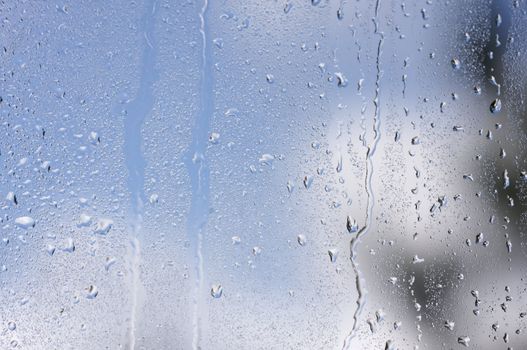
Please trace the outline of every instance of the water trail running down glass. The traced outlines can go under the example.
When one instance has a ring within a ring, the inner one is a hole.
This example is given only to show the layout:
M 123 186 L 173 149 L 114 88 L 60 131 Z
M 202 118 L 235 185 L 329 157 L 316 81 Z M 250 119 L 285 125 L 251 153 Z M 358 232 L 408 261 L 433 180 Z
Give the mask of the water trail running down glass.
M 131 311 L 126 348 L 134 350 L 138 319 L 144 293 L 140 275 L 143 209 L 145 199 L 144 186 L 145 161 L 143 156 L 142 145 L 141 128 L 146 117 L 151 113 L 153 106 L 153 86 L 158 77 L 155 68 L 157 52 L 156 42 L 154 38 L 154 28 L 156 9 L 156 2 L 152 0 L 146 3 L 144 13 L 141 20 L 141 27 L 143 34 L 142 42 L 143 52 L 141 63 L 140 85 L 134 100 L 129 103 L 126 109 L 127 113 L 125 119 L 125 136 L 124 145 L 125 161 L 128 172 L 128 186 L 131 202 L 128 220 L 132 238 L 127 258 L 131 275 Z
M 214 109 L 213 92 L 212 59 L 212 51 L 209 45 L 209 30 L 207 20 L 207 15 L 209 7 L 208 1 L 204 0 L 199 16 L 200 24 L 200 32 L 202 41 L 201 64 L 201 86 L 200 109 L 192 130 L 192 143 L 186 155 L 185 163 L 188 169 L 191 181 L 192 193 L 191 207 L 187 223 L 187 230 L 189 239 L 194 252 L 196 276 L 195 286 L 193 292 L 194 305 L 193 316 L 193 338 L 192 345 L 194 349 L 200 349 L 201 327 L 201 316 L 204 305 L 202 298 L 203 284 L 203 269 L 202 242 L 204 234 L 203 229 L 208 219 L 209 207 L 209 170 L 205 153 L 207 148 L 210 123 Z
M 375 199 L 372 187 L 372 178 L 374 171 L 374 165 L 373 160 L 378 142 L 380 141 L 381 136 L 380 93 L 380 81 L 382 76 L 381 63 L 381 56 L 384 37 L 383 33 L 379 32 L 378 13 L 381 0 L 377 0 L 373 21 L 375 26 L 375 34 L 379 36 L 379 40 L 377 48 L 376 65 L 375 96 L 373 101 L 375 108 L 374 112 L 373 131 L 373 142 L 367 148 L 366 157 L 364 186 L 367 197 L 365 224 L 350 242 L 350 258 L 355 275 L 355 282 L 358 296 L 356 301 L 357 307 L 354 313 L 352 329 L 344 341 L 343 350 L 348 350 L 354 337 L 355 337 L 359 318 L 362 312 L 366 299 L 366 291 L 363 285 L 362 276 L 359 266 L 356 260 L 357 252 L 357 245 L 359 244 L 361 237 L 367 234 L 370 228 L 371 224 Z M 363 144 L 366 145 L 366 139 L 363 137 Z

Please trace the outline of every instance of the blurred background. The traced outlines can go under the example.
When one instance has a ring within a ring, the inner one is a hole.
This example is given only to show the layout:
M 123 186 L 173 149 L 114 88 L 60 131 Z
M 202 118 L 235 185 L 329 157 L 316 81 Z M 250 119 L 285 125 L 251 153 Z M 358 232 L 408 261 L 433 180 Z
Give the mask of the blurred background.
M 524 120 L 527 73 L 526 0 L 399 0 L 131 1 L 3 0 L 0 6 L 0 207 L 0 349 L 393 349 L 526 349 L 527 291 L 527 127 Z

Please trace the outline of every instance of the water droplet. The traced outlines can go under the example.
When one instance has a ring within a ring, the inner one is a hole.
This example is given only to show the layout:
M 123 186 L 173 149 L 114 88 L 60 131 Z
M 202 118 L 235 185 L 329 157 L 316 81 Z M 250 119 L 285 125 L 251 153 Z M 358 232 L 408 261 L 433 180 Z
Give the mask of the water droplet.
M 456 58 L 454 58 L 451 60 L 451 64 L 452 68 L 457 69 L 459 69 L 461 64 L 460 60 Z
M 13 204 L 18 205 L 18 201 L 16 196 L 15 193 L 10 191 L 6 196 L 6 200 L 13 203 Z
M 211 296 L 214 298 L 219 298 L 221 297 L 223 292 L 223 286 L 222 288 L 221 284 L 213 284 L 211 287 Z
M 496 27 L 499 27 L 500 26 L 502 22 L 502 18 L 500 14 L 497 14 L 495 24 L 496 22 Z
M 28 229 L 35 226 L 35 220 L 32 218 L 28 216 L 23 216 L 15 219 L 15 224 L 19 227 L 23 229 Z
M 347 218 L 346 227 L 349 233 L 354 233 L 358 231 L 358 224 L 356 220 L 350 216 L 347 216 Z
M 106 257 L 106 261 L 104 266 L 106 271 L 109 271 L 110 267 L 116 263 L 116 259 L 111 257 Z
M 257 256 L 261 254 L 262 250 L 260 247 L 256 246 L 254 248 L 253 246 L 252 252 L 254 256 Z
M 415 255 L 412 260 L 413 264 L 416 264 L 424 262 L 424 259 L 423 258 L 419 258 L 418 255 Z
M 313 181 L 313 177 L 308 175 L 306 175 L 303 180 L 304 187 L 307 189 L 309 189 L 311 186 Z
M 337 16 L 338 20 L 342 20 L 344 17 L 344 13 L 342 8 L 339 8 L 337 11 Z
M 213 43 L 215 44 L 217 48 L 222 49 L 224 45 L 223 39 L 221 38 L 215 38 L 214 40 L 213 38 Z
M 490 108 L 491 113 L 495 114 L 500 112 L 501 110 L 502 104 L 500 99 L 498 98 L 496 98 L 490 105 L 489 110 Z
M 259 163 L 262 164 L 267 165 L 271 165 L 275 158 L 273 155 L 269 154 L 263 154 L 259 159 Z
M 97 234 L 105 235 L 108 234 L 108 233 L 113 226 L 113 220 L 105 218 L 98 220 L 94 233 Z
M 338 158 L 337 166 L 336 169 L 337 173 L 340 173 L 342 170 L 343 163 L 342 154 L 339 153 Z
M 302 234 L 299 234 L 297 237 L 298 244 L 301 246 L 305 246 L 306 244 L 306 236 Z
M 65 252 L 72 253 L 76 250 L 74 242 L 72 238 L 67 238 L 66 242 L 63 248 L 61 249 Z
M 82 213 L 80 216 L 78 226 L 81 227 L 85 227 L 91 225 L 92 221 L 92 217 L 86 214 Z
M 91 131 L 88 137 L 89 142 L 94 145 L 95 145 L 101 142 L 100 138 L 97 132 Z
M 458 338 L 458 343 L 466 347 L 469 347 L 470 338 L 467 336 L 461 336 L 459 337 Z
M 508 175 L 508 171 L 506 168 L 503 173 L 503 188 L 506 189 L 510 186 L 510 179 Z
M 220 135 L 219 133 L 213 132 L 209 135 L 209 142 L 213 144 L 215 144 L 219 143 Z
M 230 108 L 226 110 L 224 114 L 227 117 L 232 118 L 236 117 L 239 111 L 235 108 Z
M 377 309 L 375 313 L 377 323 L 379 323 L 383 321 L 386 315 L 383 309 Z
M 86 297 L 89 299 L 93 299 L 97 297 L 98 293 L 98 290 L 96 286 L 94 285 L 90 285 L 87 289 L 87 293 Z
M 294 189 L 294 185 L 291 180 L 288 180 L 287 185 L 287 189 L 289 193 L 292 193 Z
M 159 198 L 158 194 L 155 194 L 155 193 L 150 196 L 149 201 L 151 204 L 155 204 L 158 203 Z
M 51 245 L 47 245 L 46 249 L 47 253 L 51 256 L 53 256 L 56 250 L 55 246 Z
M 340 87 L 346 87 L 348 83 L 347 79 L 346 78 L 343 73 L 339 72 L 336 72 L 335 75 L 337 79 L 337 86 Z
M 335 249 L 329 249 L 328 252 L 330 259 L 331 262 L 334 263 L 336 262 L 338 255 L 339 252 L 338 249 L 333 248 Z
M 8 324 L 8 328 L 10 331 L 14 331 L 16 328 L 17 327 L 15 322 L 13 321 L 9 321 Z

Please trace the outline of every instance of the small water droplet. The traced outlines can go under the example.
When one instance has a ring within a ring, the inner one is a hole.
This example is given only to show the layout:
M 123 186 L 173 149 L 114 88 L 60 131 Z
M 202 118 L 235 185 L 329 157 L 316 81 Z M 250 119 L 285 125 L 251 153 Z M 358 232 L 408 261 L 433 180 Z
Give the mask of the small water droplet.
M 499 27 L 500 26 L 502 22 L 502 18 L 500 14 L 497 14 L 495 24 L 496 22 L 496 27 Z
M 412 260 L 413 264 L 416 264 L 424 262 L 424 259 L 423 258 L 419 258 L 418 255 L 415 255 Z
M 272 165 L 273 162 L 275 158 L 273 155 L 269 154 L 263 154 L 259 159 L 259 163 L 265 165 Z
M 292 193 L 294 189 L 294 185 L 292 181 L 290 180 L 288 180 L 287 185 L 287 189 L 289 193 Z
M 108 233 L 113 226 L 113 220 L 105 218 L 98 220 L 94 233 L 97 234 L 105 235 L 108 234 Z
M 209 135 L 209 142 L 212 144 L 217 144 L 219 143 L 220 135 L 219 133 L 213 132 Z
M 490 104 L 489 110 L 490 108 L 491 113 L 495 114 L 500 112 L 502 107 L 501 99 L 497 98 Z
M 35 226 L 35 220 L 32 218 L 28 216 L 24 216 L 20 217 L 17 217 L 15 220 L 15 225 L 23 229 L 28 229 Z
M 356 220 L 350 216 L 347 216 L 347 218 L 346 227 L 349 233 L 354 233 L 358 231 L 358 224 Z
M 72 238 L 67 238 L 66 242 L 63 248 L 61 249 L 65 252 L 72 253 L 74 252 L 76 248 L 74 242 Z
M 446 328 L 452 331 L 453 329 L 454 331 L 455 322 L 447 320 L 444 323 L 445 328 Z
M 337 11 L 337 16 L 338 20 L 342 20 L 344 17 L 344 13 L 342 8 L 339 8 Z
M 86 297 L 89 299 L 93 299 L 97 297 L 98 293 L 98 290 L 96 286 L 94 285 L 90 285 L 87 289 L 87 293 Z
M 470 338 L 467 336 L 461 336 L 459 337 L 458 338 L 458 343 L 466 347 L 469 347 Z
M 155 204 L 158 203 L 159 197 L 159 195 L 154 193 L 150 196 L 149 201 L 151 204 Z
M 328 252 L 330 259 L 331 262 L 334 263 L 336 262 L 338 255 L 339 252 L 338 249 L 334 248 L 335 249 L 329 249 Z
M 214 298 L 219 298 L 221 297 L 223 292 L 223 287 L 220 285 L 222 284 L 215 284 L 211 286 L 211 296 Z
M 46 249 L 47 253 L 51 256 L 53 256 L 56 250 L 56 247 L 52 245 L 47 245 Z
M 339 72 L 336 72 L 335 75 L 337 79 L 337 86 L 340 87 L 346 87 L 348 83 L 347 79 L 346 78 L 343 73 Z
M 10 191 L 6 196 L 6 200 L 13 203 L 13 204 L 18 205 L 18 201 L 16 196 L 14 192 Z
M 91 225 L 92 221 L 92 217 L 84 213 L 82 213 L 79 218 L 79 221 L 78 226 L 81 227 L 85 227 Z
M 257 256 L 261 254 L 262 250 L 260 247 L 256 246 L 254 248 L 253 246 L 252 252 L 254 256 Z
M 97 132 L 91 131 L 88 137 L 89 142 L 94 145 L 95 145 L 101 142 L 100 138 Z
M 503 173 L 503 188 L 506 189 L 510 186 L 510 179 L 508 175 L 508 171 L 506 168 Z
M 338 158 L 337 166 L 336 169 L 337 173 L 340 173 L 342 170 L 343 165 L 343 161 L 342 154 L 339 153 Z
M 110 267 L 116 263 L 116 259 L 111 257 L 106 257 L 106 259 L 105 266 L 104 266 L 106 271 L 109 271 Z
M 303 180 L 304 187 L 307 189 L 309 189 L 311 186 L 313 181 L 313 177 L 308 175 L 306 175 Z

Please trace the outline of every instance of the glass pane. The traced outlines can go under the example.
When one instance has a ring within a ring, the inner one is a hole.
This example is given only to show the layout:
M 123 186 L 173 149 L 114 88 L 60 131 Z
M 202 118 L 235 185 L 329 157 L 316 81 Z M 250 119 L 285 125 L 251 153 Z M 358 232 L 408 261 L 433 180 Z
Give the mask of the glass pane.
M 1 262 L 0 348 L 43 349 L 385 349 L 526 348 L 526 239 L 527 173 L 525 107 L 527 4 L 523 1 L 362 1 L 356 0 L 192 1 L 8 1 L 3 2 L 0 36 L 0 123 L 4 133 L 0 138 Z

